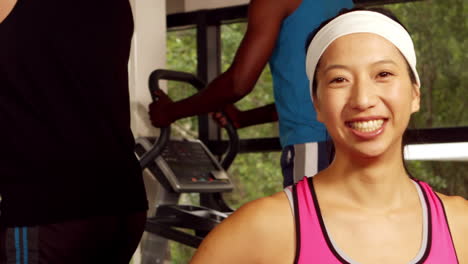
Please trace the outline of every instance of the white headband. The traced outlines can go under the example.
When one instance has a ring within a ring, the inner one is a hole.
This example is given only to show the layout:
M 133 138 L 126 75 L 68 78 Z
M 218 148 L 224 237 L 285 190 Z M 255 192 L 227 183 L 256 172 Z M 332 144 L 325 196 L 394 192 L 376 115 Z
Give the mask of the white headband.
M 416 57 L 413 42 L 408 32 L 397 22 L 383 14 L 371 11 L 354 11 L 339 16 L 324 26 L 315 36 L 308 47 L 306 59 L 306 72 L 310 82 L 310 91 L 312 97 L 312 88 L 316 67 L 319 60 L 322 55 L 327 48 L 333 41 L 342 36 L 357 33 L 372 33 L 383 37 L 397 47 L 406 59 L 416 79 L 417 85 L 420 86 L 420 80 L 416 68 Z

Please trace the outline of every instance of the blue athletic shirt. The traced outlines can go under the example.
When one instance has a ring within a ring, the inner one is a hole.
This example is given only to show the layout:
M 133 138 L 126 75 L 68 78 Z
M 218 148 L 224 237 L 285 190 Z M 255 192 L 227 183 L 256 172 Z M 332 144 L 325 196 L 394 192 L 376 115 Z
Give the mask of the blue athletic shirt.
M 353 4 L 352 0 L 303 0 L 299 7 L 288 17 L 283 21 L 278 39 L 274 50 L 269 62 L 273 78 L 274 94 L 276 107 L 279 119 L 279 130 L 280 140 L 282 147 L 309 142 L 317 142 L 326 140 L 326 130 L 323 124 L 316 120 L 316 114 L 312 104 L 309 88 L 309 82 L 305 70 L 305 46 L 308 35 L 324 21 L 336 15 L 343 8 L 352 8 Z

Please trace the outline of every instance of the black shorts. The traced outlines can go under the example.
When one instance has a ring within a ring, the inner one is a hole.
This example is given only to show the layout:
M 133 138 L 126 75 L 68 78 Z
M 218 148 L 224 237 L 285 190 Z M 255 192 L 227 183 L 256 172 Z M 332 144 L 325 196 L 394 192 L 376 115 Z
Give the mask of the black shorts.
M 128 215 L 112 216 L 99 216 L 53 224 L 25 227 L 16 227 L 0 228 L 0 264 L 100 264 L 104 263 L 115 264 L 128 264 L 140 240 L 146 221 L 146 212 L 139 212 Z

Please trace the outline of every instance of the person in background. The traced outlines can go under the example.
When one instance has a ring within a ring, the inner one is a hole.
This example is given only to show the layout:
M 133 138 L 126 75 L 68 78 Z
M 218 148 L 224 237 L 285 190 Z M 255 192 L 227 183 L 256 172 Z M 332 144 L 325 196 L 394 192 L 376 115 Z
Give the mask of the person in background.
M 74 2 L 57 0 L 35 1 L 0 0 L 0 124 L 0 232 L 0 263 L 43 264 L 60 264 L 129 263 L 143 232 L 146 219 L 147 201 L 140 166 L 134 154 L 134 141 L 130 126 L 130 116 L 127 67 L 133 30 L 133 20 L 129 0 L 86 0 Z
M 194 264 L 229 263 L 283 264 L 288 263 L 311 264 L 359 263 L 363 264 L 386 263 L 442 263 L 447 264 L 468 263 L 468 248 L 465 242 L 468 232 L 468 202 L 460 197 L 453 197 L 434 192 L 428 184 L 412 177 L 405 168 L 402 149 L 403 136 L 411 116 L 420 106 L 420 81 L 416 68 L 416 55 L 410 35 L 390 12 L 379 9 L 347 11 L 322 25 L 314 34 L 307 50 L 306 67 L 318 120 L 324 123 L 331 136 L 336 152 L 331 165 L 311 178 L 307 177 L 282 192 L 248 203 L 232 214 L 212 231 L 202 243 L 190 263 Z
M 307 35 L 311 28 L 316 28 L 320 23 L 336 14 L 340 9 L 353 7 L 352 0 L 278 0 L 273 4 L 268 0 L 252 0 L 249 6 L 247 31 L 228 70 L 209 83 L 207 87 L 195 95 L 174 103 L 163 92 L 158 92 L 159 101 L 150 105 L 149 112 L 152 123 L 158 127 L 164 127 L 181 118 L 218 111 L 223 108 L 236 127 L 240 128 L 279 120 L 279 133 L 282 149 L 281 165 L 284 178 L 283 186 L 289 186 L 306 175 L 310 176 L 329 165 L 326 147 L 327 134 L 325 127 L 316 120 L 313 104 L 309 99 L 308 81 L 305 71 L 305 55 L 303 50 Z M 272 71 L 275 103 L 247 111 L 239 111 L 233 104 L 241 99 L 252 91 L 262 71 L 268 62 Z

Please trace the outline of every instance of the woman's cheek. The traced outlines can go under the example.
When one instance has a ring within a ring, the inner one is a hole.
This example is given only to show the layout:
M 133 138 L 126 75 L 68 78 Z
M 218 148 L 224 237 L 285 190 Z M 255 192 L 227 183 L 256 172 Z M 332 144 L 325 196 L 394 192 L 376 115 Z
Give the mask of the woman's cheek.
M 406 89 L 400 86 L 395 85 L 394 87 L 388 87 L 389 89 L 384 90 L 383 97 L 394 105 L 398 107 L 398 109 L 407 109 L 405 108 L 411 109 L 411 104 L 413 96 L 412 95 L 412 91 L 410 86 Z

